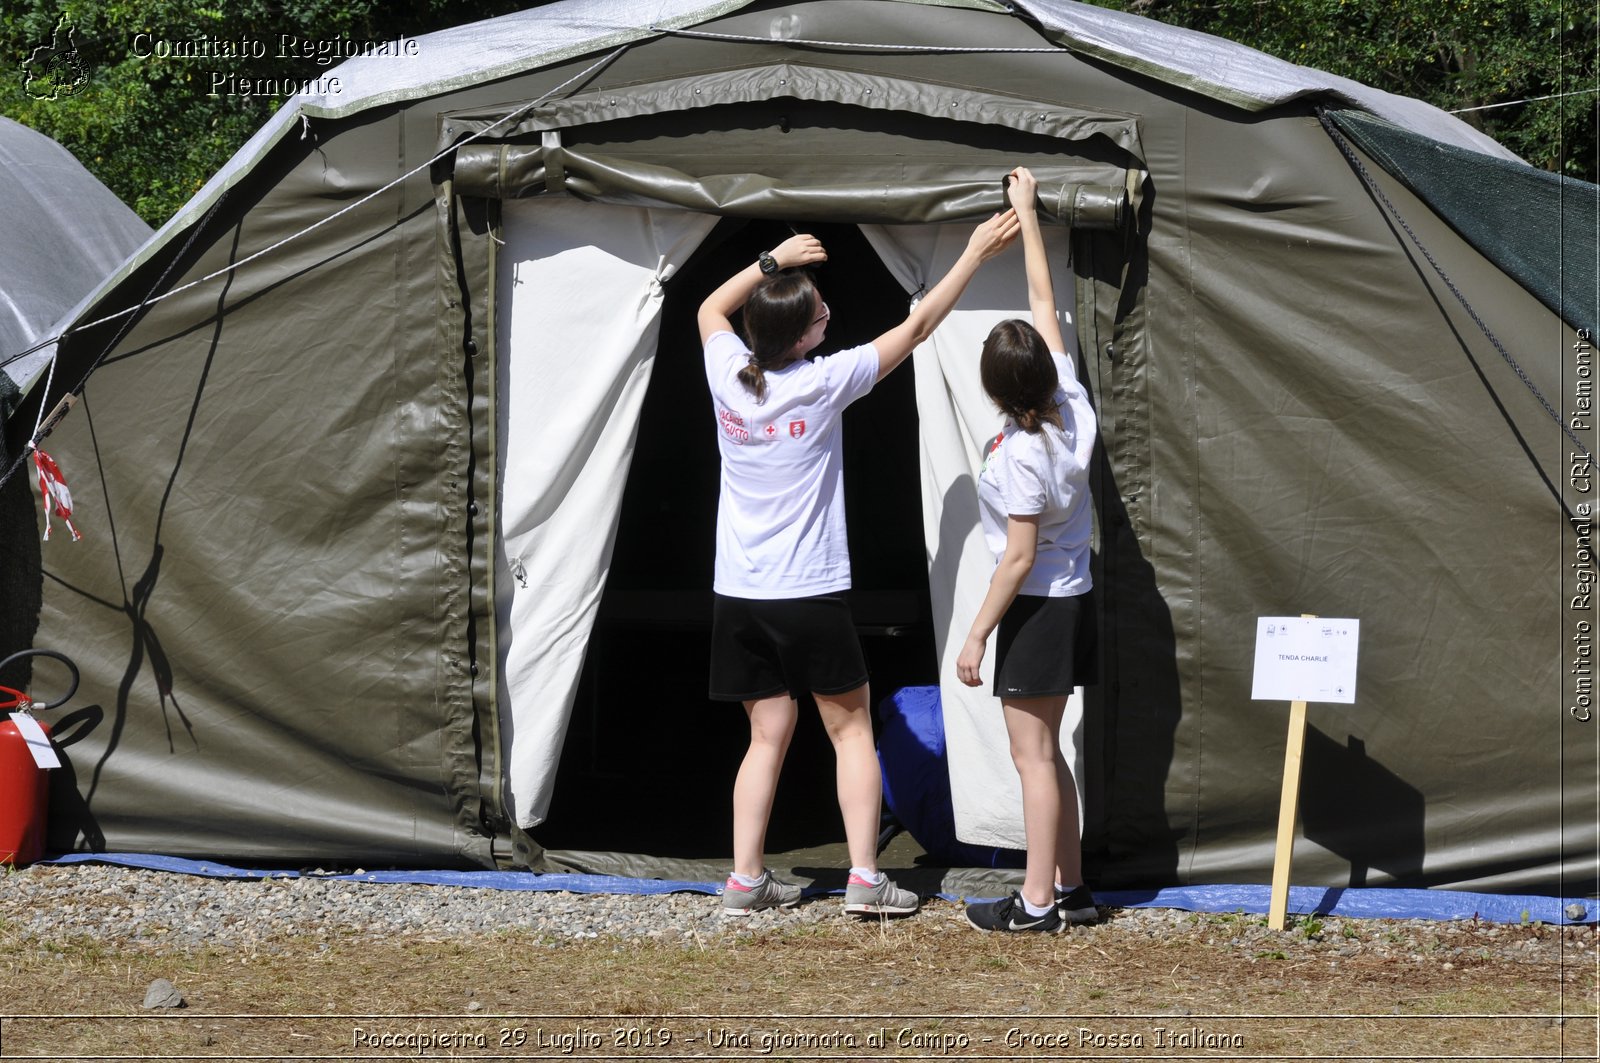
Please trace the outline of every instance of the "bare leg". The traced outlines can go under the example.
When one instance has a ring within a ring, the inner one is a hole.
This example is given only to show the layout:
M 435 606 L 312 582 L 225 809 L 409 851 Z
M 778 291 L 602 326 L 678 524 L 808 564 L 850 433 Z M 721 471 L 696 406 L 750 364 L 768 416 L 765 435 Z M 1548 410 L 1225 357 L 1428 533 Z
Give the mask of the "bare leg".
M 815 694 L 820 716 L 836 753 L 836 786 L 852 866 L 877 871 L 877 839 L 881 816 L 882 780 L 876 752 L 870 713 L 868 684 L 837 695 Z
M 1070 885 L 1081 883 L 1081 849 L 1078 831 L 1078 808 L 1074 780 L 1059 747 L 1059 730 L 1067 698 L 1061 697 L 1002 700 L 1012 756 L 1021 780 L 1027 856 L 1023 895 L 1032 905 L 1043 906 L 1054 902 L 1054 881 Z
M 749 717 L 751 733 L 750 745 L 738 771 L 733 792 L 733 828 L 734 872 L 756 878 L 763 872 L 765 838 L 780 772 L 797 720 L 797 703 L 785 693 L 768 698 L 744 702 Z
M 1061 797 L 1061 811 L 1056 848 L 1056 864 L 1054 881 L 1070 887 L 1084 883 L 1082 864 L 1080 813 L 1076 783 L 1070 766 L 1061 752 L 1058 744 L 1056 748 L 1056 761 Z

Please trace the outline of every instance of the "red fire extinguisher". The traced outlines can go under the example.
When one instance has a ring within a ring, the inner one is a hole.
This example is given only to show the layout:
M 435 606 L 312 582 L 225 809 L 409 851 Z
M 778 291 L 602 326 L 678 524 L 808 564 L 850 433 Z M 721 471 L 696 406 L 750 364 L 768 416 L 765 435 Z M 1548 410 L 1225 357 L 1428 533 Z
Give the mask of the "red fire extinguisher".
M 65 655 L 47 650 L 27 650 L 0 661 L 0 671 L 13 662 L 31 656 L 46 656 L 62 661 L 71 672 L 71 684 L 66 694 L 49 703 L 35 702 L 27 693 L 0 685 L 0 711 L 9 714 L 0 718 L 0 865 L 22 866 L 36 861 L 42 856 L 47 822 L 49 781 L 47 769 L 41 767 L 30 744 L 30 731 L 35 741 L 49 742 L 49 728 L 41 721 L 32 720 L 32 710 L 54 708 L 64 703 L 76 692 L 80 676 L 76 667 Z M 15 721 L 11 712 L 22 718 Z

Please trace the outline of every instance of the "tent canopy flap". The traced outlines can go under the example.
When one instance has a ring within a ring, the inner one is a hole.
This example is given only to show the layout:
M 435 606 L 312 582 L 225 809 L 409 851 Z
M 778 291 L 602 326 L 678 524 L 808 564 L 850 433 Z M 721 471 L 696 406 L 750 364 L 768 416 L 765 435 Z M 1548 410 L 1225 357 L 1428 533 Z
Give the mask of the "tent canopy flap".
M 734 173 L 697 177 L 671 168 L 593 155 L 551 143 L 536 145 L 472 145 L 458 152 L 455 183 L 458 194 L 510 200 L 560 190 L 590 201 L 651 207 L 672 207 L 736 217 L 796 220 L 822 217 L 849 223 L 943 222 L 974 219 L 1004 208 L 1004 194 L 991 166 L 986 174 L 956 179 L 813 185 L 794 185 L 757 173 Z M 1085 228 L 1118 228 L 1127 216 L 1127 192 L 1124 183 L 1081 183 L 1069 172 L 1040 173 L 1040 205 L 1048 219 Z
M 586 199 L 791 220 L 820 217 L 855 223 L 923 223 L 974 219 L 1006 205 L 996 175 L 1025 160 L 1040 178 L 1041 203 L 1048 216 L 1084 227 L 1116 228 L 1125 214 L 1128 170 L 1142 168 L 1137 119 L 1127 115 L 838 69 L 781 64 L 580 94 L 520 113 L 516 104 L 451 113 L 440 122 L 441 148 L 457 143 L 453 178 L 460 194 L 506 199 L 564 190 Z M 827 159 L 826 170 L 812 170 L 810 158 Z

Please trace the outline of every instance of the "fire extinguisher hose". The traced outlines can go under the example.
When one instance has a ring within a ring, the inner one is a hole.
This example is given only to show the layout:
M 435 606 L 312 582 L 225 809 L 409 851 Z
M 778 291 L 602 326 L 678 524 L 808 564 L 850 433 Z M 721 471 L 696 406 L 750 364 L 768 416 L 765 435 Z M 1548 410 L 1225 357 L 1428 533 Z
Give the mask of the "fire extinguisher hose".
M 54 659 L 64 664 L 70 674 L 70 684 L 64 694 L 52 701 L 45 702 L 32 698 L 32 708 L 38 710 L 46 710 L 58 707 L 68 701 L 77 691 L 80 681 L 80 673 L 74 662 L 64 654 L 56 651 L 43 649 L 28 649 L 11 655 L 0 661 L 0 671 L 12 663 L 26 658 L 40 656 Z M 0 688 L 10 693 L 10 688 Z

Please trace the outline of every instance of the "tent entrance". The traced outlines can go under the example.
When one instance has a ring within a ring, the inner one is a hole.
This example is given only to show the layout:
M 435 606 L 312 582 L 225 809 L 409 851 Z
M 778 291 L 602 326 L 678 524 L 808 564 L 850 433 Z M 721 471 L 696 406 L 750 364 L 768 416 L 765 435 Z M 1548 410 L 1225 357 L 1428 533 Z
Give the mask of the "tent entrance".
M 589 645 L 546 820 L 529 833 L 545 848 L 644 853 L 667 857 L 726 859 L 730 852 L 732 782 L 748 737 L 741 708 L 706 698 L 715 521 L 719 464 L 695 320 L 699 303 L 724 279 L 792 233 L 785 223 L 724 219 L 667 285 L 660 337 L 621 508 L 611 566 Z M 922 524 L 914 379 L 909 360 L 845 414 L 845 477 L 854 583 L 852 603 L 870 670 L 874 703 L 901 686 L 933 683 L 937 674 Z M 795 226 L 818 235 L 831 255 L 816 276 L 833 314 L 825 351 L 867 342 L 904 318 L 908 298 L 854 225 L 814 223 Z M 834 794 L 834 757 L 808 697 L 784 769 L 768 839 L 773 853 L 843 841 Z

